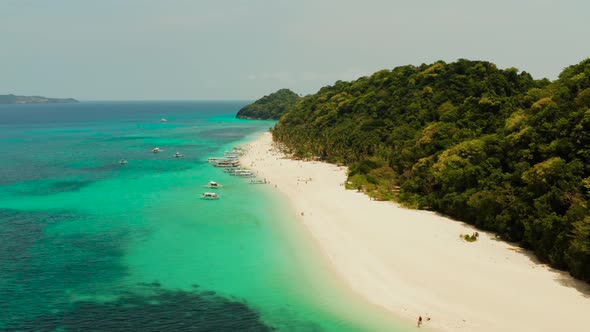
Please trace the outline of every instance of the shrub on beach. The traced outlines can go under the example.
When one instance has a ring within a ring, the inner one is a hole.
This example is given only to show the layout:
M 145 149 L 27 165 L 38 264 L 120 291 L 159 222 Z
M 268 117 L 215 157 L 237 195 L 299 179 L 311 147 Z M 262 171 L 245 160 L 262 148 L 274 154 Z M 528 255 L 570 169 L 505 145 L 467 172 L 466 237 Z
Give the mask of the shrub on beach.
M 471 235 L 465 234 L 460 234 L 459 237 L 468 242 L 475 242 L 478 238 L 475 233 Z

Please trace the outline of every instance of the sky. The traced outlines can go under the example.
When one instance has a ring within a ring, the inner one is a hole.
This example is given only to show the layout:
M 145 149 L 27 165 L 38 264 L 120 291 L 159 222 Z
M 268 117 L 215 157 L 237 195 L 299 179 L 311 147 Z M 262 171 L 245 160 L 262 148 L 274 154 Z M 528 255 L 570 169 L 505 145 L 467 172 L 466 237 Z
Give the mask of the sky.
M 99 0 L 0 0 L 0 94 L 37 95 L 52 97 L 71 97 L 83 100 L 253 100 L 283 88 L 289 88 L 300 94 L 309 94 L 338 80 L 353 80 L 382 69 L 440 61 L 452 62 L 460 58 L 491 61 L 501 68 L 514 67 L 531 73 L 533 77 L 555 79 L 564 68 L 590 57 L 590 0 L 404 0 Z

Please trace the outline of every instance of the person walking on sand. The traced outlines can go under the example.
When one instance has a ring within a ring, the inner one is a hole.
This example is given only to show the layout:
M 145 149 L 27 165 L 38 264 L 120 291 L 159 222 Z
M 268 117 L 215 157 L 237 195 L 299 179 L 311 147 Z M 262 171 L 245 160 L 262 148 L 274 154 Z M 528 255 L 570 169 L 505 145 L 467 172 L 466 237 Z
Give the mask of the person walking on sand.
M 419 316 L 417 324 L 417 325 L 419 328 L 422 324 L 422 316 Z

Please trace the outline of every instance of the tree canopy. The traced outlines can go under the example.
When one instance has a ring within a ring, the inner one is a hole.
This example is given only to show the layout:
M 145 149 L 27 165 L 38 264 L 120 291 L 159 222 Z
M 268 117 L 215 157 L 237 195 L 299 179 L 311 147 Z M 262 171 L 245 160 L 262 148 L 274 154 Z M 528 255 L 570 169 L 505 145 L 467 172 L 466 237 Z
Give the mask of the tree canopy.
M 277 120 L 285 113 L 291 109 L 301 98 L 295 93 L 288 89 L 281 89 L 267 96 L 265 96 L 251 104 L 244 107 L 237 113 L 237 117 L 240 118 L 252 119 Z
M 483 229 L 493 231 L 506 240 L 519 242 L 522 246 L 533 250 L 539 259 L 555 267 L 569 270 L 572 275 L 590 282 L 590 214 L 588 208 L 590 196 L 590 59 L 564 69 L 556 81 L 535 80 L 528 73 L 512 68 L 501 70 L 490 62 L 461 60 L 452 63 L 438 62 L 416 66 L 404 66 L 378 72 L 351 82 L 340 81 L 300 100 L 282 117 L 273 130 L 273 137 L 289 153 L 302 158 L 317 158 L 349 166 L 349 187 L 362 190 L 377 199 L 387 200 L 394 199 L 410 207 L 435 210 Z

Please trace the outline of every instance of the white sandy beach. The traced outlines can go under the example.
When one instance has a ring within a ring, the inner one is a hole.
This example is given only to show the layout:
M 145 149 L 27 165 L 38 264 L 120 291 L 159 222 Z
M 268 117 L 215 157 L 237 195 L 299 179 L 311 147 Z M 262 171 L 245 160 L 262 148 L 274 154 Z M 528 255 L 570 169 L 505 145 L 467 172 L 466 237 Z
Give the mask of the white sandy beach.
M 393 203 L 373 201 L 363 194 L 344 189 L 346 169 L 320 162 L 305 162 L 287 159 L 272 148 L 272 138 L 267 132 L 247 145 L 247 152 L 242 159 L 242 165 L 257 171 L 260 178 L 266 178 L 272 187 L 290 200 L 294 212 L 309 232 L 338 275 L 355 292 L 371 303 L 386 309 L 397 317 L 415 322 L 420 315 L 425 319 L 423 328 L 445 331 L 590 331 L 590 287 L 569 277 L 566 273 L 556 271 L 535 262 L 528 253 L 521 252 L 518 247 L 496 240 L 493 235 L 480 232 L 479 241 L 468 243 L 459 238 L 459 234 L 470 234 L 477 230 L 473 227 L 429 212 L 404 209 Z

